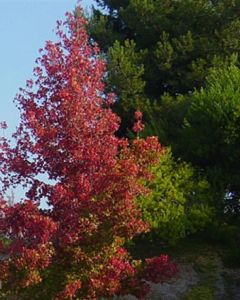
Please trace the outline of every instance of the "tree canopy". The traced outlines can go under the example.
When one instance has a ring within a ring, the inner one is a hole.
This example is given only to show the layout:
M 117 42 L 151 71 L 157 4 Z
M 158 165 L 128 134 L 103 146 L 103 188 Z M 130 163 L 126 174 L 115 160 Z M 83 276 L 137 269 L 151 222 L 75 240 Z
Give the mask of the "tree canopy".
M 172 0 L 163 1 L 159 0 L 127 0 L 123 1 L 111 0 L 97 0 L 98 7 L 94 9 L 88 29 L 93 39 L 99 42 L 108 64 L 107 90 L 116 92 L 118 99 L 113 108 L 121 117 L 123 121 L 119 131 L 119 135 L 129 135 L 132 125 L 131 117 L 136 106 L 142 111 L 145 124 L 144 135 L 155 134 L 164 145 L 171 146 L 174 156 L 179 157 L 206 172 L 213 188 L 217 191 L 223 191 L 215 197 L 223 199 L 228 194 L 234 195 L 239 188 L 237 139 L 238 125 L 238 90 L 237 86 L 240 48 L 239 32 L 240 28 L 239 16 L 240 12 L 240 0 L 182 0 L 178 1 Z
M 16 297 L 22 299 L 98 299 L 102 297 L 109 297 L 121 292 L 123 280 L 134 275 L 135 270 L 129 261 L 128 253 L 123 247 L 124 241 L 148 229 L 148 225 L 141 219 L 141 212 L 134 202 L 138 195 L 144 194 L 146 190 L 141 182 L 150 176 L 149 167 L 157 162 L 157 158 L 161 151 L 161 147 L 155 137 L 144 139 L 137 138 L 132 141 L 118 138 L 115 133 L 119 126 L 120 118 L 108 107 L 115 96 L 105 93 L 103 79 L 105 72 L 105 63 L 99 56 L 99 50 L 96 44 L 90 44 L 85 28 L 86 22 L 82 15 L 82 11 L 78 10 L 78 15 L 68 14 L 65 22 L 58 21 L 56 31 L 58 39 L 55 43 L 48 40 L 37 61 L 33 79 L 27 81 L 26 88 L 21 88 L 16 100 L 21 116 L 21 121 L 15 135 L 15 143 L 12 147 L 5 138 L 0 138 L 0 173 L 4 191 L 10 186 L 21 184 L 27 188 L 26 199 L 9 207 L 5 200 L 0 200 L 0 235 L 3 239 L 0 244 L 0 252 L 5 256 L 0 261 L 0 278 L 2 282 L 1 297 Z M 137 133 L 141 128 L 141 113 L 137 111 L 134 129 Z M 46 197 L 49 208 L 44 211 L 41 207 L 41 200 Z M 39 179 L 40 174 L 45 174 L 51 182 Z

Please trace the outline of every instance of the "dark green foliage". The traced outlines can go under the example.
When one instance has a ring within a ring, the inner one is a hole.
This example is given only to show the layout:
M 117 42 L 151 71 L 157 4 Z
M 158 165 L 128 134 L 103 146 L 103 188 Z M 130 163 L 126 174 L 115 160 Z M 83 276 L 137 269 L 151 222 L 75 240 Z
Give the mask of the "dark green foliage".
M 155 101 L 152 104 L 145 107 L 146 109 L 145 120 L 147 124 L 143 133 L 143 135 L 158 135 L 160 141 L 165 145 L 171 145 L 171 148 L 175 151 L 176 146 L 181 142 L 181 134 L 185 116 L 190 104 L 190 99 L 189 95 L 183 96 L 184 95 L 179 95 L 175 97 L 170 95 L 169 93 L 165 93 L 161 98 L 159 102 Z
M 146 99 L 144 94 L 145 82 L 142 78 L 144 71 L 144 67 L 142 63 L 142 60 L 146 53 L 145 51 L 136 52 L 136 45 L 134 41 L 126 40 L 122 46 L 117 40 L 114 44 L 114 47 L 110 48 L 108 52 L 108 58 L 109 60 L 108 67 L 111 71 L 108 76 L 108 80 L 110 84 L 109 90 L 113 92 L 118 96 L 118 100 L 115 105 L 115 109 L 121 117 L 122 120 L 121 125 L 121 130 L 125 131 L 126 128 L 130 129 L 133 124 L 133 117 L 134 113 L 137 108 L 144 112 L 148 106 L 148 100 Z
M 198 175 L 190 165 L 179 161 L 174 160 L 169 149 L 161 157 L 158 166 L 154 168 L 154 172 L 155 178 L 146 185 L 151 189 L 151 193 L 147 196 L 137 200 L 143 212 L 144 219 L 149 222 L 153 231 L 161 238 L 170 243 L 174 243 L 180 238 L 182 238 L 191 233 L 196 232 L 204 228 L 207 224 L 211 222 L 214 214 L 212 209 L 209 204 L 210 202 L 210 195 L 209 186 L 207 182 L 203 177 Z
M 157 123 L 162 121 L 158 118 L 152 119 L 148 116 L 149 104 L 156 106 L 161 106 L 161 96 L 167 92 L 174 96 L 188 93 L 193 90 L 204 85 L 206 75 L 210 67 L 221 64 L 225 61 L 231 60 L 232 54 L 236 54 L 235 59 L 238 65 L 238 55 L 240 51 L 240 41 L 239 37 L 240 23 L 239 19 L 240 11 L 240 1 L 226 0 L 217 1 L 203 0 L 182 0 L 178 1 L 172 0 L 98 0 L 97 2 L 104 11 L 95 9 L 91 18 L 89 28 L 91 35 L 100 45 L 107 55 L 108 64 L 108 80 L 109 88 L 118 93 L 119 100 L 115 108 L 124 120 L 121 133 L 126 133 L 126 128 L 131 128 L 130 116 L 137 105 L 145 114 L 146 120 Z M 158 128 L 162 131 L 161 124 L 156 124 Z
M 113 108 L 123 120 L 118 135 L 127 136 L 132 127 L 133 114 L 136 109 L 140 109 L 143 113 L 143 120 L 145 124 L 143 135 L 157 134 L 162 145 L 171 146 L 174 156 L 191 163 L 194 168 L 200 168 L 205 175 L 211 187 L 212 199 L 221 215 L 224 209 L 229 212 L 238 212 L 240 193 L 240 178 L 238 170 L 240 169 L 240 141 L 238 137 L 240 122 L 238 115 L 239 95 L 238 89 L 239 81 L 238 72 L 240 52 L 240 0 L 110 0 L 96 0 L 97 5 L 91 18 L 88 29 L 93 39 L 99 43 L 108 63 L 108 70 L 106 78 L 108 91 L 114 91 L 117 95 L 117 100 Z
M 206 87 L 194 92 L 190 98 L 190 104 L 185 117 L 182 132 L 180 137 L 181 141 L 175 149 L 180 156 L 191 162 L 196 166 L 200 167 L 206 170 L 210 181 L 219 192 L 224 191 L 229 191 L 225 198 L 228 198 L 227 204 L 234 206 L 233 202 L 235 198 L 235 207 L 237 210 L 240 188 L 240 178 L 239 174 L 240 164 L 240 77 L 240 69 L 235 66 L 216 68 L 212 69 L 207 79 Z

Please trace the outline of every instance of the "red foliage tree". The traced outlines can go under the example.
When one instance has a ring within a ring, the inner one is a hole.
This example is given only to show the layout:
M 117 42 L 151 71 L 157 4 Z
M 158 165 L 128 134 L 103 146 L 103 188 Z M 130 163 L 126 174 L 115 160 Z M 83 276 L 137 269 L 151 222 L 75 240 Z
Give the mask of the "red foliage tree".
M 21 89 L 16 101 L 21 114 L 21 122 L 15 134 L 16 146 L 10 147 L 6 140 L 2 138 L 0 145 L 1 180 L 3 184 L 3 191 L 12 185 L 21 184 L 28 188 L 25 201 L 10 207 L 2 199 L 0 210 L 0 233 L 4 240 L 1 244 L 1 252 L 5 256 L 0 262 L 0 278 L 3 282 L 3 291 L 11 291 L 24 299 L 97 299 L 102 296 L 110 296 L 121 291 L 121 281 L 134 273 L 134 268 L 130 265 L 128 254 L 121 247 L 125 240 L 147 230 L 147 226 L 141 219 L 141 213 L 135 205 L 134 198 L 145 192 L 140 180 L 149 176 L 149 166 L 155 163 L 161 148 L 156 138 L 136 139 L 130 142 L 116 137 L 115 133 L 118 129 L 120 120 L 109 108 L 115 96 L 104 93 L 104 81 L 105 63 L 99 56 L 99 48 L 89 40 L 85 30 L 86 22 L 79 8 L 77 16 L 67 13 L 65 22 L 58 21 L 56 31 L 59 40 L 55 42 L 48 41 L 41 51 L 41 57 L 37 59 L 33 80 L 27 81 L 26 88 Z M 41 209 L 40 202 L 43 198 L 47 199 L 49 209 Z M 136 131 L 142 128 L 138 114 Z M 46 182 L 39 178 L 42 173 L 50 179 Z

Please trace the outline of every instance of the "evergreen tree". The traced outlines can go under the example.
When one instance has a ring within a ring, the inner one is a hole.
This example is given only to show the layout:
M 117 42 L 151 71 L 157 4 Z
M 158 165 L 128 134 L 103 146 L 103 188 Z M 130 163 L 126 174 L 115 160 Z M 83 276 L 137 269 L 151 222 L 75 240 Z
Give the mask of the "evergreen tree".
M 234 80 L 238 75 L 240 44 L 239 34 L 240 30 L 240 0 L 234 0 L 134 0 L 95 0 L 99 7 L 94 9 L 89 28 L 92 38 L 98 41 L 106 57 L 108 64 L 107 86 L 109 91 L 114 91 L 118 96 L 118 100 L 114 106 L 115 111 L 120 115 L 123 121 L 119 131 L 119 135 L 127 135 L 132 125 L 131 117 L 136 106 L 142 111 L 145 124 L 144 135 L 156 134 L 164 145 L 170 145 L 175 157 L 179 157 L 204 171 L 216 193 L 215 198 L 216 202 L 222 202 L 228 196 L 237 200 L 240 192 L 240 178 L 238 174 L 238 101 L 238 83 Z M 214 77 L 211 69 L 215 69 Z M 204 90 L 200 91 L 203 86 Z
M 175 147 L 175 151 L 182 157 L 205 170 L 212 184 L 215 185 L 215 189 L 224 194 L 227 190 L 227 197 L 233 201 L 231 209 L 239 210 L 240 180 L 239 172 L 240 164 L 239 162 L 240 152 L 240 89 L 239 85 L 240 79 L 240 69 L 235 66 L 228 66 L 230 67 L 213 68 L 207 78 L 205 88 L 196 91 L 190 96 L 188 96 L 190 104 L 186 114 L 182 129 L 180 132 L 179 143 Z M 231 203 L 228 200 L 228 208 Z
M 163 93 L 168 93 L 172 96 L 188 93 L 204 85 L 206 76 L 210 67 L 218 66 L 224 62 L 234 62 L 239 65 L 238 55 L 240 51 L 240 42 L 239 37 L 240 23 L 239 19 L 240 9 L 240 0 L 223 0 L 219 1 L 201 0 L 182 0 L 178 1 L 172 0 L 97 0 L 98 7 L 104 10 L 94 9 L 89 28 L 92 38 L 98 41 L 102 50 L 107 54 L 108 66 L 108 89 L 117 93 L 119 99 L 114 108 L 121 115 L 123 122 L 120 133 L 125 134 L 132 125 L 130 120 L 136 105 L 143 111 L 146 125 L 159 136 L 163 143 L 169 143 L 169 139 L 164 132 L 161 122 L 165 120 L 165 112 L 161 109 L 161 114 L 157 114 L 156 108 L 161 106 Z

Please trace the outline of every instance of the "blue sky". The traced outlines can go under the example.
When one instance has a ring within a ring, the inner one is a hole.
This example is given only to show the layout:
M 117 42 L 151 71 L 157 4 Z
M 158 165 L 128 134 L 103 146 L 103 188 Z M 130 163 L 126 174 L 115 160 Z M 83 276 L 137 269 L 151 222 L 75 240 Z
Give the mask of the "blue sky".
M 0 121 L 6 121 L 9 127 L 4 136 L 10 138 L 19 122 L 19 115 L 18 111 L 15 107 L 13 100 L 20 87 L 24 87 L 26 80 L 32 78 L 32 71 L 35 64 L 35 59 L 39 56 L 38 49 L 42 48 L 46 40 L 54 40 L 54 31 L 56 20 L 64 19 L 65 12 L 72 11 L 77 4 L 77 0 L 0 0 L 0 40 L 1 44 L 0 49 Z M 24 192 L 20 186 L 14 192 L 16 201 L 19 201 L 24 196 Z M 82 5 L 85 9 L 89 9 L 95 0 L 81 0 Z
M 56 20 L 63 19 L 66 11 L 72 11 L 77 4 L 77 0 L 0 0 L 0 39 L 1 43 L 0 50 L 0 121 L 6 121 L 9 127 L 6 134 L 9 138 L 19 122 L 19 114 L 13 103 L 14 97 L 18 91 L 19 87 L 24 87 L 26 80 L 31 78 L 32 74 L 32 70 L 35 64 L 35 60 L 38 56 L 38 49 L 43 47 L 45 40 L 54 40 L 54 31 Z M 82 6 L 89 9 L 94 1 L 92 0 L 81 0 Z

